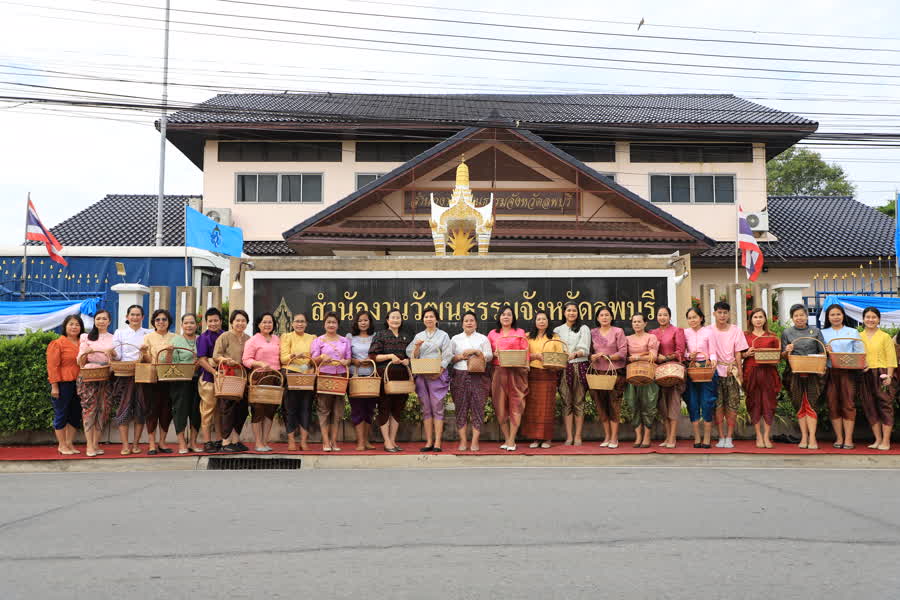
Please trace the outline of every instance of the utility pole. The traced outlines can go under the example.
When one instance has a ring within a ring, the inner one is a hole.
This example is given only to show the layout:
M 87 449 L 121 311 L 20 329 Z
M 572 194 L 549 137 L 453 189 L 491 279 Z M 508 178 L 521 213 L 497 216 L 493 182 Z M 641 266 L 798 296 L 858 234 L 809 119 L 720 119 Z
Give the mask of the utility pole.
M 169 36 L 170 10 L 170 0 L 166 0 L 165 19 L 163 79 L 162 104 L 162 111 L 160 123 L 160 146 L 159 169 L 159 185 L 157 211 L 156 246 L 163 246 L 164 210 L 165 157 L 166 145 L 167 103 Z

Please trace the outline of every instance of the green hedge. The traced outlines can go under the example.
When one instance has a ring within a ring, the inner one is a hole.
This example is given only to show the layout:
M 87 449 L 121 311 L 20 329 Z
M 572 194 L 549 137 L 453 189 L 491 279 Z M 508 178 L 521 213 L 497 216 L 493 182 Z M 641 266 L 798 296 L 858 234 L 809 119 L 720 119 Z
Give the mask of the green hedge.
M 22 336 L 0 340 L 0 432 L 8 432 L 34 430 L 48 430 L 52 428 L 53 409 L 50 402 L 49 387 L 46 368 L 46 349 L 49 343 L 59 336 L 54 332 L 32 332 Z

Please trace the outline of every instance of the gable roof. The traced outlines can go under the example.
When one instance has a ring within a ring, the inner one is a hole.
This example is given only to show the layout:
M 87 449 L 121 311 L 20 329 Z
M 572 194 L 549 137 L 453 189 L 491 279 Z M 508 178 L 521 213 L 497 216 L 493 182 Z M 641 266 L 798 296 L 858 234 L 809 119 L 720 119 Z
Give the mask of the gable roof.
M 593 180 L 607 190 L 630 201 L 635 207 L 648 213 L 671 227 L 676 231 L 686 234 L 695 240 L 700 246 L 711 246 L 715 244 L 714 240 L 590 167 L 584 163 L 535 134 L 526 130 L 494 129 L 494 139 L 498 139 L 497 132 L 501 131 L 513 138 L 523 139 L 558 159 L 562 163 Z M 414 157 L 407 162 L 298 224 L 283 233 L 285 240 L 303 233 L 317 225 L 324 223 L 376 191 L 411 173 L 413 169 L 465 142 L 480 132 L 488 131 L 488 128 L 469 127 Z M 495 237 L 500 233 L 507 221 L 498 219 L 495 226 Z M 656 239 L 664 236 L 648 235 L 648 239 Z M 415 229 L 416 225 L 411 222 L 404 225 Z M 674 240 L 672 232 L 667 232 L 669 240 Z M 568 224 L 569 229 L 575 224 Z
M 51 228 L 51 232 L 65 246 L 155 246 L 158 194 L 109 194 L 102 199 Z M 195 195 L 164 195 L 164 246 L 184 246 L 184 207 Z M 30 245 L 40 245 L 38 241 Z
M 768 196 L 769 229 L 778 239 L 773 242 L 761 242 L 761 248 L 767 262 L 774 263 L 797 259 L 834 261 L 842 258 L 854 262 L 864 258 L 894 256 L 894 219 L 883 213 L 848 196 Z M 733 242 L 717 242 L 714 247 L 696 256 L 693 262 L 700 264 L 735 260 L 735 246 Z
M 413 122 L 464 124 L 478 122 L 518 121 L 525 125 L 542 123 L 659 125 L 672 124 L 724 125 L 729 124 L 772 126 L 790 125 L 816 128 L 816 122 L 794 114 L 767 107 L 729 94 L 371 94 L 349 93 L 295 93 L 273 94 L 248 93 L 244 94 L 220 94 L 191 108 L 178 111 L 168 118 L 169 126 L 209 124 L 316 123 Z

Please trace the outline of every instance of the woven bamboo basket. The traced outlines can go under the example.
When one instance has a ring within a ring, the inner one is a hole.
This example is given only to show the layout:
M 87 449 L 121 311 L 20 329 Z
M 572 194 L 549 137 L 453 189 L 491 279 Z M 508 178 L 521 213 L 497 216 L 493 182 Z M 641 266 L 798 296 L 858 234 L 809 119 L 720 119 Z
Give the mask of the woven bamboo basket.
M 149 363 L 138 362 L 135 366 L 134 372 L 135 382 L 149 384 L 157 383 L 158 381 L 156 365 Z
M 486 362 L 483 355 L 470 355 L 467 360 L 467 368 L 468 372 L 473 373 L 484 373 L 486 370 Z
M 95 367 L 81 368 L 79 374 L 83 382 L 93 383 L 94 382 L 104 382 L 109 380 L 110 374 L 110 365 L 103 365 L 105 366 Z
M 336 365 L 340 366 L 340 362 L 332 360 L 323 360 L 316 368 L 317 393 L 342 396 L 347 393 L 349 378 L 346 368 L 344 374 L 327 374 L 321 372 L 321 367 L 325 365 Z
M 407 379 L 399 380 L 391 380 L 389 376 L 389 372 L 392 365 L 388 364 L 384 370 L 383 378 L 384 392 L 389 395 L 409 394 L 415 392 L 415 384 L 409 367 L 407 367 L 408 377 Z
M 242 398 L 246 389 L 247 381 L 246 371 L 242 366 L 230 367 L 240 370 L 240 375 L 228 374 L 227 366 L 224 362 L 220 362 L 217 367 L 217 372 L 214 377 L 214 395 L 218 398 Z
M 655 377 L 655 365 L 645 360 L 638 361 L 629 363 L 626 368 L 626 381 L 634 385 L 646 385 L 652 383 Z
M 772 336 L 762 336 L 753 340 L 751 345 L 754 349 L 754 356 L 753 356 L 758 364 L 769 365 L 777 365 L 781 360 L 781 341 L 774 335 Z M 766 337 L 770 337 L 775 338 L 778 343 L 777 348 L 760 348 L 756 346 L 756 342 Z
M 310 368 L 311 366 L 308 362 L 303 365 L 297 365 L 291 364 L 283 370 L 288 390 L 310 391 L 315 389 L 316 385 L 316 374 L 315 369 Z M 307 371 L 298 371 L 288 367 L 297 367 L 299 366 L 307 366 Z
M 613 390 L 616 384 L 617 376 L 615 371 L 612 367 L 612 362 L 608 355 L 601 355 L 608 360 L 608 368 L 605 373 L 601 373 L 595 370 L 593 365 L 589 366 L 586 376 L 589 389 L 600 390 Z
M 367 376 L 361 376 L 357 375 L 349 379 L 349 398 L 376 398 L 380 396 L 381 384 L 381 378 L 377 373 L 377 369 L 373 360 L 364 360 L 363 363 L 371 363 L 372 369 L 372 373 Z
M 527 359 L 528 351 L 524 349 L 512 349 L 504 350 L 502 349 L 495 352 L 499 362 L 499 366 L 504 367 L 527 367 L 528 365 Z M 504 337 L 515 337 L 528 340 L 523 336 L 501 336 Z
M 684 383 L 686 370 L 683 364 L 677 361 L 670 361 L 656 366 L 654 375 L 656 383 L 661 387 L 672 387 Z
M 251 373 L 249 379 L 249 403 L 254 404 L 280 405 L 282 400 L 284 378 L 280 371 L 267 368 L 263 369 L 254 369 Z
M 545 369 L 558 370 L 565 369 L 568 363 L 568 346 L 564 341 L 557 339 L 547 339 L 542 347 L 542 362 Z M 553 343 L 560 344 L 565 348 L 565 352 L 557 351 L 546 351 L 545 349 L 548 343 Z
M 867 368 L 866 356 L 865 352 L 857 353 L 852 353 L 834 352 L 828 351 L 827 353 L 831 361 L 832 368 L 841 369 L 861 370 Z M 832 342 L 836 340 L 853 340 L 859 342 L 862 346 L 862 341 L 856 338 L 840 337 L 831 339 Z
M 824 344 L 816 338 L 808 336 L 802 336 L 795 339 L 811 339 L 816 341 L 823 349 L 822 355 L 810 355 L 804 356 L 792 354 L 788 356 L 788 361 L 792 372 L 796 374 L 809 374 L 824 375 L 827 367 L 827 361 L 826 350 Z
M 693 383 L 703 383 L 712 381 L 715 375 L 716 367 L 709 365 L 709 361 L 704 357 L 703 359 L 704 365 L 700 366 L 696 360 L 690 362 L 686 370 L 688 376 Z
M 157 352 L 156 359 L 157 380 L 162 382 L 179 381 L 191 381 L 197 366 L 197 356 L 195 351 L 188 348 L 178 347 L 174 347 L 171 351 L 163 349 Z M 171 352 L 170 357 L 170 361 L 175 350 L 187 351 L 193 355 L 194 359 L 191 363 L 160 362 L 160 355 L 167 352 Z
M 427 375 L 440 374 L 442 370 L 442 362 L 441 358 L 411 358 L 411 370 L 414 375 Z
M 135 367 L 138 362 L 137 360 L 133 361 L 118 361 L 114 360 L 109 362 L 113 373 L 118 377 L 130 377 L 135 375 Z M 139 347 L 125 342 L 119 342 L 120 354 L 123 346 L 130 346 L 139 350 Z

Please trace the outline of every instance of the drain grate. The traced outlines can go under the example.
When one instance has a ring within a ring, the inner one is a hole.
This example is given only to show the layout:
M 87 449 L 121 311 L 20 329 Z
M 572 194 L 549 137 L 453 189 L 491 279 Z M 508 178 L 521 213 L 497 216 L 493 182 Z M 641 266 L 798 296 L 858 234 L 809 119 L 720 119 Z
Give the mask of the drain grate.
M 280 470 L 301 469 L 301 459 L 298 457 L 270 457 L 254 456 L 250 457 L 246 456 L 241 457 L 227 456 L 208 456 L 207 470 Z

